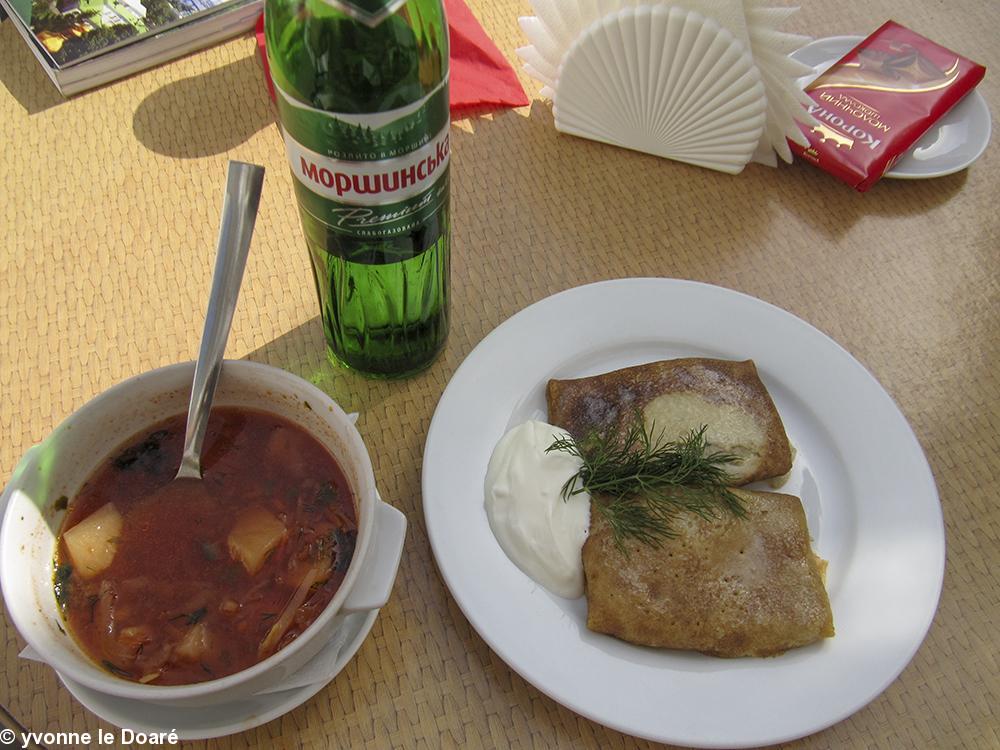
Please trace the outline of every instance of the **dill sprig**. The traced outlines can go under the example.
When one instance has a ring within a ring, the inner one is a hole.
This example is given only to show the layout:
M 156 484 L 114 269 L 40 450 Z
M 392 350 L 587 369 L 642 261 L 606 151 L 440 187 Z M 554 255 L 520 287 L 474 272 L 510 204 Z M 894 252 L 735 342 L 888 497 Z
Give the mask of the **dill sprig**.
M 680 512 L 692 512 L 704 518 L 715 518 L 720 509 L 742 518 L 746 512 L 739 498 L 727 487 L 730 478 L 724 466 L 742 460 L 736 454 L 719 451 L 708 452 L 705 425 L 677 441 L 665 442 L 653 438 L 653 426 L 647 431 L 638 417 L 623 436 L 591 434 L 582 444 L 570 437 L 557 439 L 546 451 L 562 451 L 581 458 L 583 465 L 562 487 L 563 499 L 586 492 L 596 501 L 592 504 L 608 521 L 616 545 L 624 551 L 624 539 L 631 538 L 656 547 L 665 539 L 676 537 L 672 522 Z

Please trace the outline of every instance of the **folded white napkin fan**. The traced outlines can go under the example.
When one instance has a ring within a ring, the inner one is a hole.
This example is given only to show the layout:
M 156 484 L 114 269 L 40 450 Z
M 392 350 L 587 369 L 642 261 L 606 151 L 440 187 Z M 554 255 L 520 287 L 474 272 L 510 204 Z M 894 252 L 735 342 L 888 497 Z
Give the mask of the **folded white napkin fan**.
M 810 102 L 795 82 L 813 70 L 788 56 L 810 39 L 777 30 L 796 8 L 766 7 L 767 0 L 645 0 L 530 0 L 536 16 L 518 19 L 531 44 L 517 50 L 527 73 L 543 84 L 542 95 L 552 97 L 556 128 L 562 132 L 734 174 L 740 172 L 751 159 L 775 166 L 777 153 L 787 162 L 792 158 L 786 139 L 807 146 L 798 123 L 815 124 L 802 105 Z

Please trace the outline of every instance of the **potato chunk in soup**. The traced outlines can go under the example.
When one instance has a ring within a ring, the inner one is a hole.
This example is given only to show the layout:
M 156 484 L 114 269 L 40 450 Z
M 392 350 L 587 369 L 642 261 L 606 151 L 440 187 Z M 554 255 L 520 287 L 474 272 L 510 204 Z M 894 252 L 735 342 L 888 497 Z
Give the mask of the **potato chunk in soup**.
M 284 524 L 272 513 L 261 507 L 253 507 L 242 513 L 228 537 L 228 548 L 233 558 L 241 563 L 251 575 L 257 573 L 263 565 L 269 553 L 281 543 L 285 536 L 286 530 Z
M 107 503 L 92 514 L 65 532 L 63 536 L 69 556 L 77 572 L 84 578 L 92 577 L 109 567 L 114 558 L 122 525 L 122 517 L 112 503 Z

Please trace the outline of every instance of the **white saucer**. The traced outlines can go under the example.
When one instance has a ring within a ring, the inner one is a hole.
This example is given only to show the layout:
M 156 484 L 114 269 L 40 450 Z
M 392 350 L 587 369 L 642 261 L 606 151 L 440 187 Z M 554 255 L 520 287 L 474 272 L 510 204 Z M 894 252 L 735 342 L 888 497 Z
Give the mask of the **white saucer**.
M 948 175 L 966 168 L 980 157 L 989 143 L 991 132 L 991 116 L 984 97 L 975 88 L 928 130 L 906 154 L 886 173 L 886 177 L 905 179 L 922 179 Z M 862 36 L 837 36 L 817 39 L 792 53 L 794 59 L 813 67 L 814 73 L 799 80 L 799 84 L 804 87 L 862 41 Z
M 348 615 L 327 648 L 340 647 L 330 679 L 284 690 L 256 695 L 246 699 L 202 708 L 180 708 L 148 703 L 106 695 L 59 675 L 64 685 L 82 705 L 101 718 L 117 726 L 144 733 L 174 731 L 181 740 L 194 740 L 220 737 L 245 731 L 266 723 L 298 707 L 325 687 L 346 665 L 358 650 L 372 628 L 379 609 Z M 336 637 L 348 629 L 346 639 Z M 322 659 L 323 651 L 315 659 Z M 294 682 L 295 674 L 288 678 Z

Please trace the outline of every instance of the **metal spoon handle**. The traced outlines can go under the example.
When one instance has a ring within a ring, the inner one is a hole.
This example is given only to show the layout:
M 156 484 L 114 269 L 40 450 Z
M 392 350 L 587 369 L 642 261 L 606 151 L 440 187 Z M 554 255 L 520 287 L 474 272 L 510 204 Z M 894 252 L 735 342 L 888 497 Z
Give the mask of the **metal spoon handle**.
M 264 170 L 261 166 L 232 161 L 229 165 L 213 280 L 199 354 L 195 369 L 185 435 L 184 451 L 178 476 L 201 477 L 200 458 L 202 445 L 207 427 L 211 403 L 221 370 L 222 362 L 250 246 L 262 189 Z

